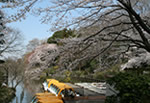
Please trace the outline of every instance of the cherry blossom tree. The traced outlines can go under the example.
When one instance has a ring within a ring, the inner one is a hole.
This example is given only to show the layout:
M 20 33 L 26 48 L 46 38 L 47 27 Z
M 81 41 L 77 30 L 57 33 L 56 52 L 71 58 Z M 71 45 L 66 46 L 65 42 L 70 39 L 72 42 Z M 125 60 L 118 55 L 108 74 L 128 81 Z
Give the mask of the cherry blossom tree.
M 149 0 L 116 0 L 70 0 L 72 1 L 64 0 L 55 0 L 49 1 L 43 0 L 45 1 L 33 0 L 15 0 L 15 2 L 11 3 L 6 4 L 8 5 L 3 5 L 2 8 L 16 8 L 16 7 L 20 8 L 16 14 L 17 15 L 11 15 L 11 20 L 9 21 L 15 21 L 19 19 L 24 18 L 27 12 L 32 11 L 37 15 L 41 15 L 42 17 L 42 22 L 47 23 L 55 23 L 54 28 L 61 28 L 71 26 L 78 27 L 76 28 L 83 27 L 89 28 L 92 26 L 96 25 L 97 23 L 100 24 L 99 29 L 86 38 L 85 39 L 85 40 L 89 40 L 91 38 L 98 38 L 108 43 L 109 43 L 108 48 L 110 47 L 116 42 L 122 46 L 124 46 L 127 52 L 130 48 L 134 47 L 141 48 L 149 52 L 150 50 L 149 36 L 150 32 L 149 21 Z M 43 3 L 41 2 L 46 2 L 50 4 L 49 6 L 37 6 L 38 2 Z
M 106 53 L 106 57 L 110 58 L 116 56 L 121 56 L 136 47 L 137 52 L 140 48 L 150 53 L 150 27 L 149 10 L 150 10 L 149 6 L 149 0 L 91 0 L 50 0 L 52 1 L 46 0 L 25 0 L 19 1 L 21 0 L 15 0 L 15 3 L 8 3 L 7 5 L 3 5 L 2 8 L 19 8 L 18 13 L 17 11 L 15 16 L 15 14 L 11 15 L 9 21 L 13 21 L 20 20 L 25 17 L 27 13 L 32 11 L 34 15 L 38 15 L 41 16 L 41 21 L 44 23 L 54 23 L 53 28 L 54 30 L 65 28 L 70 26 L 76 28 L 77 31 L 80 28 L 84 28 L 88 30 L 92 27 L 97 27 L 97 30 L 93 32 L 82 38 L 66 39 L 59 41 L 66 45 L 58 47 L 60 57 L 60 61 L 56 64 L 60 65 L 61 64 L 60 68 L 67 68 L 73 69 L 83 61 L 88 61 L 98 57 L 102 55 L 100 54 Z M 37 6 L 37 4 L 42 2 L 46 2 L 50 4 L 47 6 Z M 112 55 L 107 56 L 107 53 Z
M 31 40 L 30 40 L 28 44 L 27 45 L 27 51 L 30 52 L 34 50 L 35 48 L 41 44 L 41 41 L 39 39 L 35 38 Z

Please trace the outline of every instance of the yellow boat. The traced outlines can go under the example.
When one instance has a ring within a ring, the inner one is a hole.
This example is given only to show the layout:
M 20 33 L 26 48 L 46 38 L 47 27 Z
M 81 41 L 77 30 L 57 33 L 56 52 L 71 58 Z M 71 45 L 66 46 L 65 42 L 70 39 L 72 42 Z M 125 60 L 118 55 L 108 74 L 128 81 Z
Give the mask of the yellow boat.
M 48 89 L 46 90 L 51 92 L 40 93 L 36 93 L 36 94 L 31 103 L 63 103 L 63 98 L 68 97 L 66 98 L 70 97 L 72 98 L 76 96 L 76 95 L 73 88 L 70 86 L 64 83 L 62 83 L 54 79 L 48 79 L 46 80 L 48 84 L 47 83 L 48 88 L 47 86 Z
M 60 99 L 51 93 L 37 93 L 33 99 L 31 103 L 63 103 L 63 101 L 64 100 Z
M 49 88 L 52 83 L 54 83 L 54 84 L 58 82 L 60 82 L 54 79 L 48 79 L 42 84 L 43 86 L 44 91 L 50 91 Z

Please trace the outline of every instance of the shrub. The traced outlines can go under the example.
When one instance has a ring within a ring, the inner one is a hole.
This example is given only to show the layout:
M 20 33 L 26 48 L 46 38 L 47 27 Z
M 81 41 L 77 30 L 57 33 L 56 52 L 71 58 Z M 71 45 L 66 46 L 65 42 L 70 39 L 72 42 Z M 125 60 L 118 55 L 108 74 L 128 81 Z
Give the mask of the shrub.
M 114 89 L 120 92 L 117 93 L 117 94 L 110 97 L 107 97 L 106 102 L 107 103 L 149 103 L 148 100 L 150 96 L 150 78 L 148 76 L 144 75 L 139 75 L 133 72 L 127 72 L 123 73 L 120 73 L 109 79 L 107 81 L 110 85 L 114 86 Z M 116 99 L 117 101 L 117 102 L 115 101 Z

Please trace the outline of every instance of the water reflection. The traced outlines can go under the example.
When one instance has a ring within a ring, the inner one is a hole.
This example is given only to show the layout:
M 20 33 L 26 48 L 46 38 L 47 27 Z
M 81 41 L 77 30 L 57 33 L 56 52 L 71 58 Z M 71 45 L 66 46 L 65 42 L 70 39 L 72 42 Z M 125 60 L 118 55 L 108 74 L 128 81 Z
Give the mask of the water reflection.
M 30 103 L 32 99 L 35 94 L 36 93 L 43 92 L 41 86 L 42 83 L 38 81 L 27 81 L 23 83 L 22 81 L 17 87 L 16 90 L 16 96 L 12 101 L 11 103 Z M 72 100 L 70 101 L 65 101 L 65 103 L 104 103 L 104 100 Z M 86 93 L 88 92 L 84 90 L 85 94 Z
M 28 82 L 30 81 L 24 83 L 22 82 L 17 86 L 16 91 L 16 96 L 12 101 L 11 103 L 30 103 L 35 93 L 40 92 L 41 92 L 41 83 L 36 81 L 37 82 L 34 81 L 30 82 L 32 81 Z

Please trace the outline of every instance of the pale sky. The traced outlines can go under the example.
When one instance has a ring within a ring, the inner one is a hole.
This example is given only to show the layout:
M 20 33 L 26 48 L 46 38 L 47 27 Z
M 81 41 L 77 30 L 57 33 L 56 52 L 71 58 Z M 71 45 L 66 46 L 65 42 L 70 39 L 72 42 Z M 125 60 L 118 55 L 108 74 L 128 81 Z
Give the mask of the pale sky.
M 21 22 L 19 21 L 8 24 L 6 25 L 13 28 L 18 29 L 22 32 L 23 35 L 25 40 L 24 41 L 25 44 L 29 43 L 27 42 L 35 38 L 37 38 L 41 40 L 41 39 L 45 39 L 49 37 L 54 33 L 50 31 L 51 25 L 52 24 L 41 24 L 40 19 L 40 17 L 36 17 L 32 15 L 30 14 L 32 13 L 27 13 L 27 15 L 26 19 L 21 21 Z M 48 2 L 48 0 L 44 0 L 44 2 L 37 2 L 35 6 L 34 7 L 46 6 L 51 3 Z M 5 9 L 4 13 L 6 13 L 6 15 L 13 14 L 14 11 L 11 9 Z M 0 7 L 2 4 L 1 2 Z
M 42 39 L 44 39 L 50 37 L 52 34 L 53 33 L 49 31 L 50 27 L 50 24 L 41 24 L 41 23 L 38 17 L 32 16 L 33 15 L 28 15 L 26 19 L 21 21 L 21 22 L 19 21 L 8 24 L 8 26 L 14 28 L 19 29 L 22 33 L 24 37 L 25 40 L 24 41 L 25 44 L 29 43 L 27 42 L 35 38 L 37 38 L 41 40 Z
M 51 36 L 53 33 L 54 32 L 50 31 L 51 25 L 50 23 L 46 24 L 41 24 L 40 18 L 42 17 L 37 17 L 32 15 L 29 13 L 27 13 L 27 15 L 26 19 L 21 21 L 21 22 L 19 21 L 8 24 L 8 26 L 13 27 L 11 28 L 19 29 L 22 33 L 25 39 L 24 41 L 25 45 L 28 44 L 29 41 L 35 38 L 41 39 L 39 40 L 45 39 Z M 41 1 L 40 3 L 40 1 L 35 5 L 33 6 L 36 7 L 47 7 L 51 5 L 50 1 L 48 0 L 43 0 L 43 2 Z M 15 12 L 11 9 L 6 9 L 5 11 L 6 15 L 12 14 Z M 74 15 L 75 18 L 75 15 L 79 15 L 75 12 L 73 13 Z

